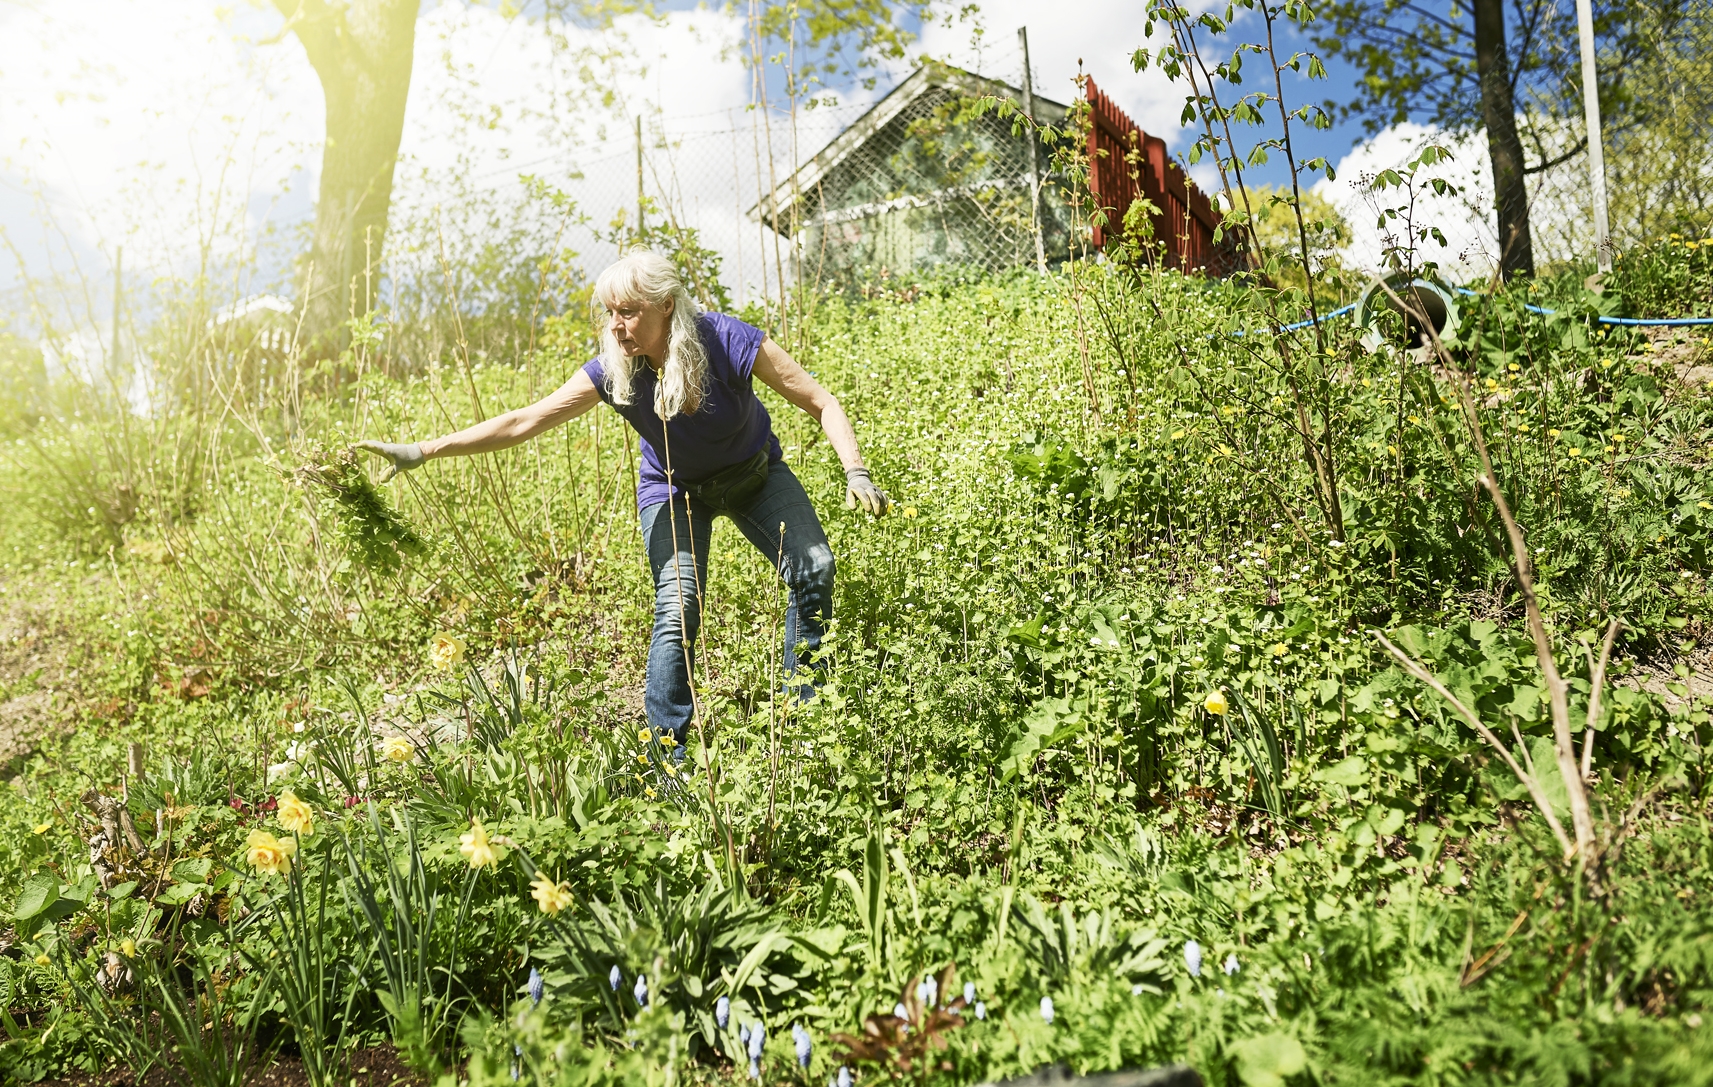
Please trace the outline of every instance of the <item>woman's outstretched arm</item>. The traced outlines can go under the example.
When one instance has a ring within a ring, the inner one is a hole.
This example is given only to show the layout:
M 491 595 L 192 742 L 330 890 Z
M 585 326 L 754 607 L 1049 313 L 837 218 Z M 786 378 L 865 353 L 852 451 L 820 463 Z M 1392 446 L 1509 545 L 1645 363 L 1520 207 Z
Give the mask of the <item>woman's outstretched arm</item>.
M 852 425 L 836 397 L 823 388 L 807 371 L 771 339 L 766 338 L 759 349 L 753 370 L 754 374 L 793 405 L 801 409 L 819 422 L 847 474 L 847 505 L 853 507 L 860 504 L 872 514 L 884 514 L 889 504 L 886 494 L 874 485 L 864 464 Z
M 599 402 L 600 397 L 588 375 L 581 370 L 556 391 L 536 403 L 504 413 L 449 435 L 403 445 L 373 441 L 358 442 L 354 447 L 386 457 L 392 462 L 391 469 L 382 479 L 382 483 L 398 472 L 407 471 L 434 457 L 469 455 L 501 450 L 516 445 L 560 424 L 587 412 Z

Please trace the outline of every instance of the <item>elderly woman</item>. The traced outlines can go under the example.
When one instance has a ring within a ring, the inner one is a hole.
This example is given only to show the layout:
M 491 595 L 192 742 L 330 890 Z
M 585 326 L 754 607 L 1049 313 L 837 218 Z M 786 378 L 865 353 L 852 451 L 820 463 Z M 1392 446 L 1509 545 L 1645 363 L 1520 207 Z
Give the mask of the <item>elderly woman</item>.
M 650 725 L 670 737 L 674 762 L 681 762 L 695 711 L 691 680 L 711 530 L 715 516 L 726 515 L 777 570 L 789 589 L 783 651 L 786 676 L 796 672 L 800 650 L 816 651 L 831 613 L 835 563 L 822 526 L 801 484 L 785 462 L 767 410 L 752 389 L 755 377 L 818 421 L 846 471 L 846 506 L 884 515 L 889 503 L 865 469 L 850 421 L 837 400 L 762 331 L 728 315 L 700 310 L 669 260 L 643 249 L 622 258 L 599 275 L 594 293 L 607 312 L 601 354 L 543 400 L 449 435 L 413 444 L 362 442 L 357 446 L 392 461 L 383 481 L 434 458 L 490 452 L 516 445 L 606 402 L 637 431 L 643 448 L 636 501 L 655 588 L 653 636 L 648 658 L 645 703 Z

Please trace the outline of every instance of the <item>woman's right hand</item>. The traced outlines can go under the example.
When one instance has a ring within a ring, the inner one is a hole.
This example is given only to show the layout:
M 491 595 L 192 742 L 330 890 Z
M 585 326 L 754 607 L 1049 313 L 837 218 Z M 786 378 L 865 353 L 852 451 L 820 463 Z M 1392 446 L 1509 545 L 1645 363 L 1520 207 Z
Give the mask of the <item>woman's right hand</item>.
M 371 440 L 356 442 L 353 448 L 376 454 L 385 458 L 390 462 L 378 481 L 385 484 L 400 473 L 407 472 L 421 465 L 426 458 L 419 443 L 397 444 Z

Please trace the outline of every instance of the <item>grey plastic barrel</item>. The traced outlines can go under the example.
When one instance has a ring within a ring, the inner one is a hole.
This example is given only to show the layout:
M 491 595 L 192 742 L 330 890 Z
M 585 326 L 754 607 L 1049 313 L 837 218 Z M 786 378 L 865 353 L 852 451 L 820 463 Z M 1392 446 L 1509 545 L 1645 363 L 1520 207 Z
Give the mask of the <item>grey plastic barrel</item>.
M 1386 348 L 1407 351 L 1419 357 L 1432 351 L 1432 339 L 1426 331 L 1431 324 L 1434 336 L 1442 339 L 1456 333 L 1459 323 L 1459 310 L 1455 296 L 1449 289 L 1423 278 L 1411 279 L 1401 274 L 1372 282 L 1362 294 L 1353 315 L 1354 322 L 1361 335 L 1361 343 L 1372 353 Z M 1382 321 L 1382 314 L 1403 314 L 1403 320 Z

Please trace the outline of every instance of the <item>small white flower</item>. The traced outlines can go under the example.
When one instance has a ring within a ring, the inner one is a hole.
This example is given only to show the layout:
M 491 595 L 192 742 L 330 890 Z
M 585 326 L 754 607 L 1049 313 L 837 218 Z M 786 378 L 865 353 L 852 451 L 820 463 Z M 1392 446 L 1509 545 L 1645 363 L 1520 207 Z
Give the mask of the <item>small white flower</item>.
M 1202 950 L 1198 942 L 1190 940 L 1183 945 L 1183 956 L 1187 969 L 1192 977 L 1199 978 L 1201 974 L 1202 960 Z
M 1045 996 L 1041 998 L 1040 1007 L 1040 1014 L 1045 1023 L 1052 1024 L 1054 1020 L 1054 1007 L 1053 1002 L 1050 996 Z
M 977 1001 L 974 1006 L 974 1015 L 977 1020 L 985 1020 L 987 1011 L 985 1002 L 981 1001 Z
M 1223 966 L 1224 973 L 1228 976 L 1236 974 L 1241 969 L 1240 964 L 1234 952 L 1225 959 Z
M 908 1010 L 901 1001 L 894 1006 L 893 1013 L 894 1017 L 902 1021 L 909 1022 L 909 1017 Z
M 966 1006 L 975 1003 L 976 988 L 973 982 L 966 982 L 963 989 L 963 996 Z

